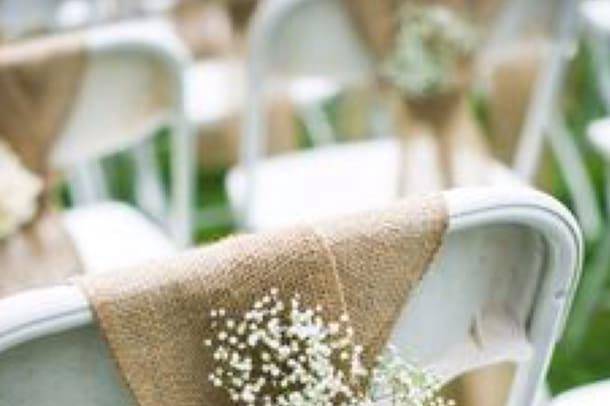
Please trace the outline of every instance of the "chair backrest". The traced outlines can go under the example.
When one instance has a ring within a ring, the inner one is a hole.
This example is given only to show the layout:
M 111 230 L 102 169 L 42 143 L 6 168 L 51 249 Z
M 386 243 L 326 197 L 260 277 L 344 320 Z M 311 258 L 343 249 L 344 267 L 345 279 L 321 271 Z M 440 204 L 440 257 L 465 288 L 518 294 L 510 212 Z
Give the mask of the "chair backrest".
M 185 66 L 190 62 L 190 55 L 173 30 L 169 21 L 158 17 L 140 20 L 126 21 L 61 35 L 73 35 L 81 39 L 86 56 L 86 64 L 80 86 L 51 156 L 51 165 L 68 174 L 69 185 L 75 196 L 75 203 L 90 203 L 95 200 L 109 198 L 104 190 L 104 180 L 97 169 L 102 158 L 124 151 L 132 151 L 151 138 L 163 126 L 170 127 L 172 140 L 172 180 L 171 213 L 174 220 L 165 222 L 175 227 L 176 238 L 182 242 L 188 241 L 186 228 L 191 191 L 186 168 L 190 168 L 191 149 L 188 145 L 189 132 L 184 113 Z M 149 176 L 156 173 L 160 175 L 160 168 L 151 166 L 155 161 L 149 156 L 139 160 L 136 155 L 135 164 L 137 173 Z M 167 220 L 167 213 L 148 213 L 160 221 Z M 159 176 L 151 186 L 162 191 L 162 182 Z M 150 196 L 140 198 L 136 195 L 138 203 L 153 200 Z M 42 45 L 53 38 L 34 39 Z M 7 46 L 20 47 L 19 42 Z
M 320 76 L 334 79 L 337 83 L 345 85 L 364 82 L 371 79 L 375 71 L 375 60 L 361 40 L 341 0 L 279 0 L 266 2 L 258 9 L 251 28 L 245 120 L 245 124 L 242 128 L 242 162 L 248 174 L 245 197 L 238 210 L 242 216 L 247 216 L 256 183 L 256 163 L 264 153 L 263 146 L 267 145 L 268 122 L 265 114 L 266 104 L 265 96 L 272 82 L 271 76 Z M 550 48 L 548 57 L 538 59 L 543 62 L 526 103 L 525 123 L 511 125 L 518 134 L 508 136 L 515 138 L 514 165 L 520 175 L 530 184 L 534 179 L 542 153 L 543 134 L 549 121 L 552 107 L 562 83 L 567 59 L 565 45 L 573 39 L 574 29 L 575 0 L 529 2 L 522 0 L 505 0 L 504 12 L 498 17 L 496 24 L 491 24 L 488 45 L 484 50 L 485 59 L 492 59 L 525 32 L 544 37 L 551 45 L 540 49 Z M 507 100 L 508 110 L 518 110 Z M 494 62 L 481 64 L 494 67 Z M 545 19 L 549 24 L 542 24 L 541 17 Z M 522 117 L 510 117 L 516 121 Z
M 124 150 L 141 140 L 154 135 L 154 130 L 164 123 L 173 124 L 171 120 L 179 113 L 182 100 L 182 68 L 189 61 L 188 53 L 173 32 L 169 22 L 159 18 L 140 21 L 128 21 L 69 34 L 81 36 L 87 55 L 87 64 L 80 90 L 53 155 L 53 163 L 60 168 L 69 167 L 80 162 L 101 157 Z
M 516 362 L 518 366 L 509 406 L 530 405 L 544 378 L 554 345 L 559 337 L 577 281 L 582 259 L 582 247 L 579 229 L 571 215 L 556 201 L 540 193 L 527 190 L 462 189 L 445 193 L 449 211 L 448 235 L 432 267 L 405 307 L 392 333 L 391 342 L 398 348 L 436 370 L 447 379 L 478 367 L 508 360 Z M 112 365 L 111 358 L 95 325 L 86 298 L 74 287 L 65 286 L 27 293 L 0 301 L 0 404 L 21 405 L 45 404 L 51 406 L 69 404 L 88 406 L 132 404 Z

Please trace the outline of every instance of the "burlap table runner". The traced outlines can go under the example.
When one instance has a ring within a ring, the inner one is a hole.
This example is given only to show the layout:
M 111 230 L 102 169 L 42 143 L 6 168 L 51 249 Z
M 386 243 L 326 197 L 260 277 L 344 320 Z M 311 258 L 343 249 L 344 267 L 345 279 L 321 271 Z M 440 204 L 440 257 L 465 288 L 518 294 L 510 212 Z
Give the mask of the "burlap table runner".
M 89 298 L 103 333 L 116 360 L 119 369 L 139 405 L 146 406 L 231 405 L 223 391 L 214 388 L 206 380 L 213 362 L 203 343 L 210 333 L 210 309 L 224 308 L 231 314 L 241 314 L 271 288 L 278 288 L 281 296 L 288 297 L 295 293 L 301 294 L 306 304 L 324 306 L 325 317 L 334 320 L 347 310 L 355 328 L 358 341 L 366 347 L 365 362 L 370 365 L 374 357 L 385 344 L 394 322 L 414 284 L 420 280 L 440 245 L 445 231 L 447 218 L 444 200 L 439 196 L 401 202 L 388 210 L 354 216 L 310 227 L 304 226 L 266 234 L 233 237 L 209 247 L 187 253 L 173 260 L 101 275 L 84 277 L 77 281 Z
M 16 234 L 0 242 L 0 297 L 20 290 L 56 282 L 78 271 L 80 266 L 76 251 L 55 215 L 50 212 L 49 193 L 52 172 L 49 166 L 49 158 L 54 144 L 66 120 L 79 88 L 86 61 L 85 51 L 81 39 L 76 36 L 58 36 L 53 38 L 20 43 L 0 48 L 0 140 L 5 140 L 17 154 L 24 165 L 45 180 L 45 189 L 41 197 L 39 213 L 32 223 Z

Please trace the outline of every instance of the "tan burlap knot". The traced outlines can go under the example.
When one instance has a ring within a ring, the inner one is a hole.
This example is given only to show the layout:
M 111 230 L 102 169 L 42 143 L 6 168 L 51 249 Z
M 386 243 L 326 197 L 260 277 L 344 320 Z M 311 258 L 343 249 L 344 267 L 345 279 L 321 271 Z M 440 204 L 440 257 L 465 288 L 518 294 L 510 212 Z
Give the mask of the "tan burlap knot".
M 419 281 L 440 246 L 446 226 L 447 216 L 444 200 L 441 195 L 403 202 L 387 210 L 349 217 L 311 227 L 303 226 L 265 234 L 233 237 L 212 246 L 184 254 L 176 259 L 97 276 L 87 276 L 77 281 L 91 301 L 101 329 L 107 340 L 121 373 L 140 406 L 214 406 L 231 404 L 222 390 L 212 387 L 207 378 L 214 362 L 203 343 L 210 333 L 210 309 L 224 308 L 231 314 L 241 314 L 270 289 L 276 287 L 286 298 L 298 292 L 309 306 L 322 305 L 328 320 L 334 320 L 347 310 L 362 344 L 366 347 L 366 360 L 369 365 L 385 343 L 395 320 L 413 286 Z
M 59 281 L 81 269 L 75 248 L 56 217 L 50 210 L 49 198 L 51 177 L 49 160 L 52 148 L 66 120 L 79 89 L 86 62 L 84 47 L 79 37 L 71 35 L 7 45 L 0 48 L 0 140 L 5 140 L 17 154 L 25 166 L 45 180 L 45 189 L 41 198 L 39 214 L 33 222 L 17 234 L 0 243 L 0 296 L 29 288 L 42 286 Z
M 9 237 L 5 240 L 0 240 L 0 298 L 5 297 L 29 289 L 39 288 L 62 282 L 68 278 L 80 273 L 81 265 L 72 242 L 59 222 L 58 215 L 46 210 L 34 223 L 25 227 L 16 234 Z

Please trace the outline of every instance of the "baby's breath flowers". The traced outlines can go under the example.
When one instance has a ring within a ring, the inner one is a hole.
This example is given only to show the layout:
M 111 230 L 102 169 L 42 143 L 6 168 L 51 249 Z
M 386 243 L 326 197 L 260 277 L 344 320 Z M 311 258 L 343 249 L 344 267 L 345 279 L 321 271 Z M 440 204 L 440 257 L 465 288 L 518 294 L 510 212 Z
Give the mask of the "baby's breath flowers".
M 389 56 L 383 63 L 382 73 L 388 80 L 409 97 L 415 99 L 432 96 L 454 90 L 461 80 L 460 64 L 475 52 L 477 41 L 477 33 L 472 23 L 446 6 L 434 5 L 420 5 L 405 3 L 401 10 L 399 17 L 399 28 L 393 52 Z
M 19 159 L 10 147 L 5 143 L 0 140 L 0 241 L 16 232 L 22 226 L 31 220 L 38 210 L 38 200 L 39 196 L 42 191 L 42 180 L 22 165 Z
M 442 388 L 442 383 L 432 372 L 419 368 L 411 363 L 406 362 L 403 358 L 399 356 L 394 348 L 389 348 L 386 354 L 380 357 L 379 362 L 372 374 L 371 391 L 376 399 L 391 399 L 391 406 L 456 406 L 455 401 L 437 395 Z
M 354 344 L 354 332 L 349 323 L 349 317 L 343 314 L 338 321 L 325 321 L 322 307 L 308 308 L 302 304 L 300 296 L 296 294 L 286 301 L 282 300 L 277 289 L 273 289 L 254 304 L 251 309 L 240 315 L 228 314 L 224 308 L 211 311 L 213 335 L 205 341 L 205 345 L 212 353 L 215 365 L 208 378 L 213 385 L 226 391 L 235 405 L 290 406 L 367 406 L 376 404 L 371 397 L 375 393 L 392 397 L 394 405 L 413 406 L 452 406 L 434 395 L 440 386 L 431 375 L 405 363 L 400 363 L 395 356 L 384 356 L 379 368 L 368 372 L 361 361 L 363 347 Z M 365 389 L 370 382 L 373 387 L 371 391 Z

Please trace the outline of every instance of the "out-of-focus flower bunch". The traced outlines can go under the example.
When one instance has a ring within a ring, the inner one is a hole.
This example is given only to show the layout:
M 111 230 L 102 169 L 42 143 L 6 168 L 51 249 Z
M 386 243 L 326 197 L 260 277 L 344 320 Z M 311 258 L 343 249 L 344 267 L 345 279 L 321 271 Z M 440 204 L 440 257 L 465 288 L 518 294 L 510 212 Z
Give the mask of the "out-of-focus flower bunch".
M 39 196 L 42 190 L 42 182 L 38 177 L 22 166 L 18 157 L 16 156 L 8 145 L 0 140 L 0 240 L 6 238 L 14 233 L 22 226 L 31 220 L 38 210 Z
M 437 5 L 426 6 L 408 3 L 402 7 L 399 17 L 398 32 L 393 51 L 382 64 L 382 75 L 407 96 L 416 99 L 450 91 L 460 84 L 463 79 L 462 65 L 476 50 L 478 36 L 473 24 L 458 13 L 445 6 Z
M 379 366 L 372 371 L 366 369 L 361 360 L 363 348 L 354 344 L 354 333 L 349 324 L 349 318 L 345 314 L 336 322 L 324 321 L 322 307 L 312 309 L 304 307 L 298 294 L 286 302 L 280 299 L 278 290 L 274 289 L 258 301 L 244 315 L 230 315 L 223 309 L 214 310 L 210 313 L 213 320 L 213 336 L 205 341 L 205 345 L 212 353 L 215 363 L 214 370 L 209 376 L 210 382 L 215 386 L 226 391 L 236 405 L 291 406 L 371 406 L 377 404 L 376 399 L 400 406 L 450 406 L 454 403 L 437 396 L 441 383 L 431 374 L 403 361 L 393 351 L 380 358 Z

